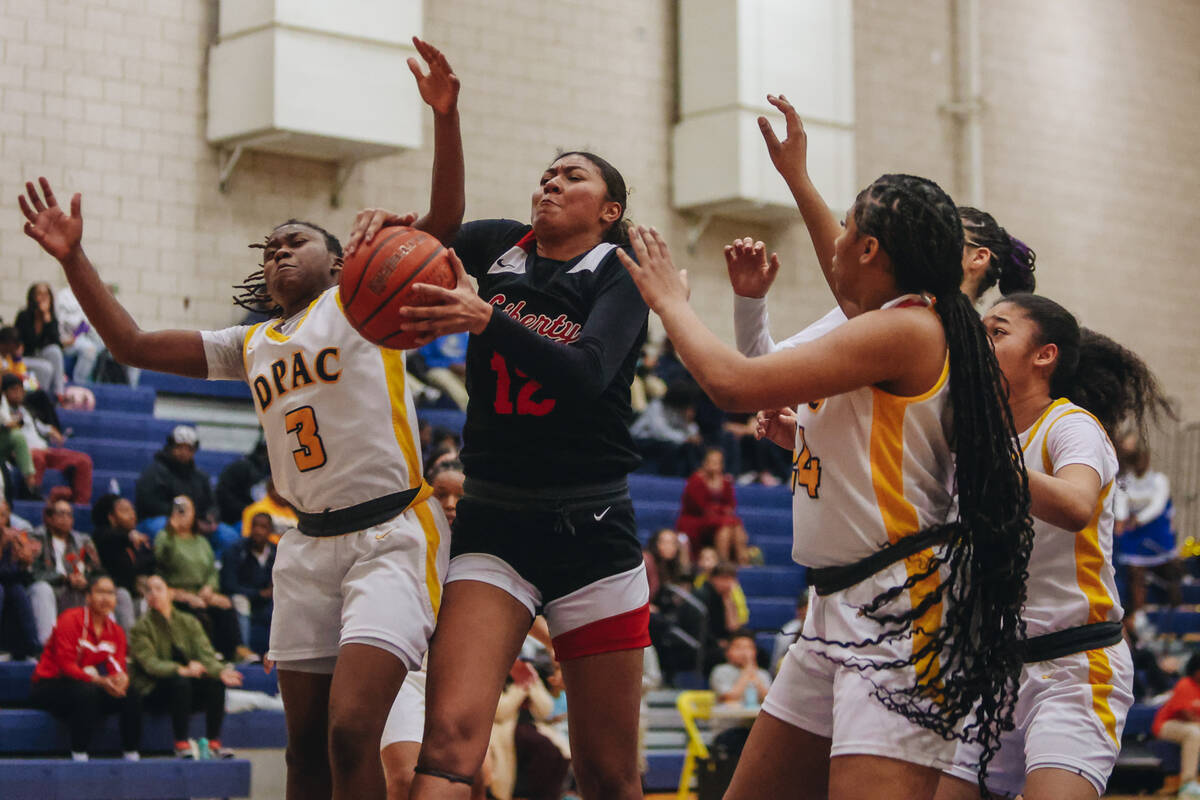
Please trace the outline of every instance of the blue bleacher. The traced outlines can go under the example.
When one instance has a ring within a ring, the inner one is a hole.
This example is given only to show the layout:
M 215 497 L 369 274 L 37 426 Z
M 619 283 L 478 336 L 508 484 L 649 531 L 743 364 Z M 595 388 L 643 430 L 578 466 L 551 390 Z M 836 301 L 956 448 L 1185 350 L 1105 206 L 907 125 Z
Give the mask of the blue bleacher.
M 110 411 L 153 415 L 156 393 L 151 387 L 133 387 L 117 384 L 90 383 L 85 386 L 92 391 L 96 399 L 96 410 Z
M 196 378 L 192 378 L 147 370 L 142 370 L 139 385 L 167 394 L 212 398 L 250 400 L 251 394 L 248 385 L 241 381 L 212 381 Z
M 807 585 L 805 577 L 806 573 L 803 567 L 794 564 L 790 566 L 768 566 L 746 567 L 739 570 L 738 579 L 747 597 L 771 596 L 796 597 Z
M 0 796 L 8 800 L 109 800 L 114 797 L 129 800 L 162 800 L 166 798 L 209 797 L 249 797 L 251 764 L 244 760 L 185 761 L 173 758 L 126 762 L 116 758 L 79 763 L 58 759 L 0 759 Z
M 189 421 L 156 418 L 145 413 L 97 410 L 93 411 L 60 410 L 59 415 L 63 428 L 72 430 L 74 437 L 89 439 L 114 439 L 143 442 L 152 442 L 161 446 L 175 426 L 182 424 L 194 424 Z M 73 439 L 70 446 L 75 447 Z

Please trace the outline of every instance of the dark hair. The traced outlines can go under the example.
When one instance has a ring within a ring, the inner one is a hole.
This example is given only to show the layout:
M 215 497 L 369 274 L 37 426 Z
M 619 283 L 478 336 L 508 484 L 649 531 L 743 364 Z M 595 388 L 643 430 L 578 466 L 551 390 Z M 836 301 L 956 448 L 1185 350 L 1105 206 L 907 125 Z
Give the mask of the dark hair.
M 669 527 L 664 527 L 655 531 L 648 540 L 646 550 L 658 571 L 660 582 L 665 583 L 677 583 L 682 581 L 686 578 L 683 552 L 684 545 L 678 541 L 678 533 Z M 676 537 L 677 551 L 675 557 L 666 560 L 659 552 L 659 542 L 667 534 Z
M 269 527 L 274 528 L 274 521 L 270 514 L 263 512 L 258 512 L 253 515 L 250 521 L 252 526 L 258 519 L 263 518 L 265 519 Z M 249 529 L 245 532 L 249 535 Z
M 50 295 L 51 302 L 50 305 L 51 321 L 56 323 L 57 319 L 54 307 L 54 292 L 49 283 L 42 281 L 31 283 L 27 291 L 26 300 L 26 308 L 30 313 L 37 311 L 36 302 L 36 289 L 40 286 L 45 286 Z
M 1200 651 L 1192 653 L 1189 657 L 1185 667 L 1184 675 L 1187 677 L 1191 677 L 1198 671 L 1200 671 Z
M 235 304 L 249 311 L 274 315 L 282 314 L 282 309 L 270 296 L 267 290 L 265 278 L 265 263 L 259 265 L 259 269 L 248 275 L 241 284 L 236 284 L 233 288 L 238 291 L 233 298 Z M 291 218 L 274 227 L 271 233 L 287 225 L 300 225 L 311 229 L 321 234 L 324 238 L 327 250 L 339 258 L 343 255 L 343 249 L 339 239 L 320 226 L 310 222 Z M 270 237 L 269 233 L 263 241 L 247 245 L 253 249 L 265 249 Z
M 662 397 L 663 406 L 678 410 L 682 410 L 695 405 L 697 389 L 695 385 L 689 381 L 680 379 L 674 381 L 668 385 Z
M 963 226 L 966 246 L 985 248 L 990 251 L 989 265 L 978 286 L 979 295 L 998 283 L 1000 292 L 1005 295 L 1017 292 L 1033 292 L 1036 287 L 1035 269 L 1036 255 L 1034 251 L 999 225 L 991 214 L 969 206 L 960 206 L 957 210 Z
M 626 216 L 628 192 L 623 176 L 610 162 L 590 151 L 561 151 L 550 165 L 565 157 L 572 155 L 578 155 L 592 162 L 599 171 L 607 189 L 605 200 L 618 203 L 621 207 L 621 215 L 606 230 L 603 241 L 623 246 L 630 243 L 628 232 Z
M 20 376 L 11 372 L 6 372 L 0 378 L 0 392 L 6 392 L 11 388 L 24 385 Z
M 946 546 L 910 570 L 907 580 L 882 592 L 860 610 L 884 632 L 864 642 L 838 644 L 856 647 L 911 640 L 911 655 L 906 659 L 867 666 L 853 659 L 845 665 L 861 670 L 915 668 L 916 685 L 897 690 L 876 689 L 876 697 L 889 709 L 945 738 L 979 742 L 982 749 L 979 770 L 980 782 L 999 747 L 1000 733 L 1014 728 L 1014 709 L 1022 664 L 1019 645 L 1025 634 L 1021 613 L 1033 536 L 1028 481 L 1006 396 L 1005 385 L 986 332 L 969 299 L 961 291 L 963 234 L 959 214 L 950 197 L 930 180 L 907 175 L 883 175 L 859 194 L 852 213 L 860 235 L 874 236 L 890 259 L 899 290 L 931 294 L 945 333 L 950 371 L 949 389 L 959 517 L 921 532 L 940 535 Z M 889 603 L 915 587 L 933 582 L 936 586 L 904 612 L 884 610 Z M 934 631 L 921 628 L 924 619 L 943 605 L 943 621 Z
M 1160 413 L 1174 419 L 1175 414 L 1153 374 L 1139 356 L 1102 334 L 1079 326 L 1075 317 L 1061 305 L 1043 296 L 1017 292 L 1000 300 L 1018 306 L 1039 330 L 1038 345 L 1055 344 L 1058 349 L 1058 357 L 1050 377 L 1051 397 L 1064 397 L 1093 414 L 1100 422 L 1111 440 L 1116 441 L 1119 427 L 1132 418 L 1139 435 L 1144 440 L 1148 421 L 1157 419 Z
M 122 499 L 120 495 L 112 493 L 107 493 L 94 500 L 92 505 L 91 514 L 91 518 L 94 530 L 99 531 L 110 526 L 109 517 L 113 512 L 118 501 Z
M 753 644 L 754 642 L 757 650 L 757 645 L 754 632 L 744 626 L 731 632 L 728 637 L 728 643 L 732 644 L 735 640 L 745 638 L 750 639 Z
M 97 583 L 101 580 L 105 580 L 106 579 L 115 584 L 110 574 L 102 570 L 97 570 L 97 571 L 90 573 L 86 581 L 86 594 L 90 594 Z
M 466 472 L 463 463 L 457 459 L 452 459 L 433 464 L 429 469 L 426 476 L 426 480 L 432 483 L 435 478 L 441 474 L 448 472 Z
M 66 502 L 72 505 L 73 494 L 71 487 L 61 486 L 56 486 L 51 488 L 45 499 L 44 512 L 46 515 L 52 510 L 53 506 L 59 502 Z
M 20 344 L 20 337 L 18 332 L 14 326 L 4 326 L 0 328 L 0 344 Z
M 709 574 L 710 579 L 714 577 L 728 576 L 736 578 L 738 574 L 738 567 L 733 561 L 724 560 L 715 565 Z

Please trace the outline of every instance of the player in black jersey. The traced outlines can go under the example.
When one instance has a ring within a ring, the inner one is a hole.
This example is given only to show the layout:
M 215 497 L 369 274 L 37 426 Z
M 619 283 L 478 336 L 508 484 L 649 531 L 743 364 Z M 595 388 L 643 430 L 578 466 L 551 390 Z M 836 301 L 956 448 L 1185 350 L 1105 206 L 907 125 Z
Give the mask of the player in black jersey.
M 560 156 L 545 170 L 532 200 L 532 226 L 505 219 L 464 224 L 454 241 L 459 281 L 457 289 L 420 288 L 420 306 L 402 310 L 410 329 L 428 340 L 450 332 L 470 331 L 466 380 L 470 394 L 464 438 L 465 495 L 458 505 L 444 598 L 430 652 L 424 741 L 411 798 L 467 797 L 471 778 L 483 762 L 496 702 L 535 613 L 546 616 L 568 692 L 573 766 L 584 798 L 641 798 L 636 752 L 643 647 L 648 646 L 648 588 L 625 477 L 639 462 L 630 434 L 630 386 L 646 330 L 648 310 L 615 253 L 628 242 L 624 222 L 626 191 L 621 173 L 596 155 L 573 151 Z M 348 245 L 352 249 L 398 218 L 385 211 L 361 211 Z M 478 280 L 478 293 L 472 289 L 467 274 Z

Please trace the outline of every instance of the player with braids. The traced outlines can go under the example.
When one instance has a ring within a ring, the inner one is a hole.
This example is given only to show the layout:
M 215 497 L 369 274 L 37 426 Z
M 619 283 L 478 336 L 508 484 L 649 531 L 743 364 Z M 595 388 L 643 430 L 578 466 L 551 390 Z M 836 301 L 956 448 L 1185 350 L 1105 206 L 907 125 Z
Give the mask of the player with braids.
M 1066 309 L 1046 297 L 1017 292 L 996 303 L 983 318 L 1007 382 L 1007 395 L 1025 455 L 1034 515 L 1034 539 L 1023 615 L 1027 638 L 1022 649 L 1023 668 L 1015 716 L 1017 728 L 1002 734 L 999 754 L 987 768 L 987 785 L 1007 798 L 1022 794 L 1028 800 L 1089 800 L 1102 794 L 1118 754 L 1125 716 L 1132 702 L 1132 661 L 1121 631 L 1122 611 L 1113 579 L 1113 488 L 1118 466 L 1111 440 L 1119 426 L 1131 421 L 1144 433 L 1147 420 L 1172 413 L 1154 377 L 1138 356 L 1101 334 L 1082 328 Z M 979 794 L 974 782 L 980 759 L 979 744 L 960 742 L 953 764 L 939 784 L 937 800 L 966 800 Z
M 992 287 L 998 284 L 1000 292 L 1005 295 L 1021 292 L 1032 293 L 1036 287 L 1035 270 L 1036 255 L 1034 251 L 999 225 L 990 213 L 964 205 L 957 210 L 963 225 L 966 246 L 972 255 L 964 265 L 965 278 L 971 285 L 964 284 L 963 291 L 976 300 Z
M 687 286 L 674 269 L 666 244 L 656 231 L 638 228 L 632 238 L 636 260 L 621 258 L 694 376 L 721 408 L 744 411 L 800 405 L 795 416 L 776 414 L 763 422 L 773 441 L 795 445 L 794 560 L 808 566 L 816 592 L 801 640 L 790 650 L 742 756 L 727 797 L 932 797 L 941 769 L 949 765 L 955 736 L 981 740 L 985 757 L 994 750 L 1000 729 L 1011 727 L 1022 634 L 1019 612 L 1031 540 L 1028 489 L 998 367 L 978 316 L 961 290 L 963 232 L 953 202 L 934 182 L 908 175 L 884 175 L 861 192 L 833 245 L 831 279 L 841 305 L 854 311 L 849 321 L 814 341 L 756 358 L 745 358 L 716 339 L 687 303 Z M 954 486 L 959 494 L 958 515 L 949 522 Z
M 266 260 L 264 256 L 264 263 L 259 265 L 259 269 L 249 274 L 241 283 L 232 287 L 238 291 L 233 298 L 233 302 L 247 311 L 275 316 L 284 311 L 271 296 L 267 287 L 266 272 Z M 290 226 L 299 226 L 307 228 L 323 237 L 326 250 L 336 259 L 343 258 L 343 248 L 338 238 L 320 226 L 313 223 L 292 218 L 277 226 L 275 230 Z M 272 237 L 269 233 L 262 242 L 256 242 L 247 246 L 253 249 L 262 249 L 265 253 L 270 246 Z
M 19 204 L 26 219 L 25 232 L 59 262 L 86 315 L 116 359 L 123 364 L 200 378 L 246 381 L 265 434 L 275 487 L 297 509 L 298 525 L 280 538 L 273 574 L 274 603 L 268 660 L 277 663 L 287 731 L 287 798 L 384 798 L 384 773 L 377 753 L 387 715 L 409 671 L 420 667 L 440 603 L 449 550 L 447 523 L 422 475 L 414 405 L 405 383 L 405 354 L 366 342 L 347 322 L 337 297 L 343 250 L 335 237 L 314 224 L 292 220 L 273 229 L 263 244 L 263 268 L 243 281 L 237 300 L 273 315 L 268 321 L 216 330 L 142 330 L 106 287 L 84 251 L 80 194 L 72 197 L 69 213 L 59 206 L 47 180 L 40 179 L 40 190 L 29 182 Z M 415 47 L 430 69 L 424 74 L 416 58 L 408 60 L 422 98 L 434 111 L 434 162 L 429 214 L 399 219 L 448 242 L 460 224 L 465 203 L 461 138 L 457 105 L 459 82 L 443 54 L 416 38 Z

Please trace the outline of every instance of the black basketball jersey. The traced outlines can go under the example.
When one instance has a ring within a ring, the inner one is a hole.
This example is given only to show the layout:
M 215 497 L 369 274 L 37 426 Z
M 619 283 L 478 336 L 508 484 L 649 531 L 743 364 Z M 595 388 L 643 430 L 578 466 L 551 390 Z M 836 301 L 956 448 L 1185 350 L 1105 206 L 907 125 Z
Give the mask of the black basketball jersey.
M 601 483 L 624 477 L 641 463 L 628 430 L 631 421 L 630 388 L 647 329 L 648 309 L 616 254 L 616 246 L 605 243 L 567 262 L 538 258 L 530 225 L 510 220 L 485 220 L 464 224 L 452 244 L 469 274 L 478 280 L 480 296 L 494 306 L 493 318 L 484 332 L 470 337 L 466 362 L 469 402 L 461 457 L 469 477 L 525 488 Z

